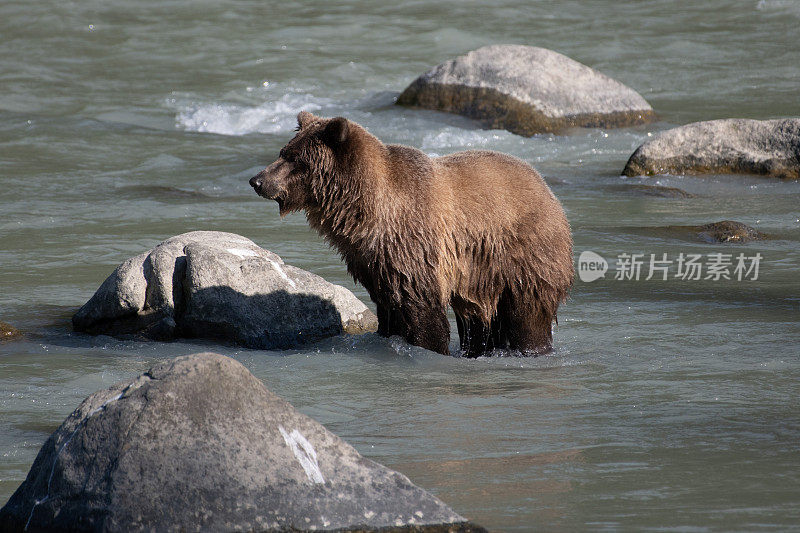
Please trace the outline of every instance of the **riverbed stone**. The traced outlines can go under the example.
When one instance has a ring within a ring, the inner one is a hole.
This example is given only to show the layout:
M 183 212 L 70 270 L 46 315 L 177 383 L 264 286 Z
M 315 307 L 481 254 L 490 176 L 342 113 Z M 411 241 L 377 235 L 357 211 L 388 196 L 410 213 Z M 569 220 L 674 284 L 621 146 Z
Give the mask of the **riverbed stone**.
M 662 132 L 638 147 L 629 159 L 623 171 L 625 176 L 665 174 L 753 174 L 788 179 L 800 179 L 800 117 L 771 120 L 726 119 L 692 123 Z
M 690 237 L 693 240 L 697 239 L 711 244 L 722 243 L 743 243 L 768 239 L 769 236 L 745 224 L 731 220 L 723 220 L 707 224 L 701 224 L 694 226 L 668 226 L 664 228 L 668 234 Z
M 5 322 L 0 321 L 0 342 L 18 340 L 22 338 L 22 333 L 18 329 L 11 325 Z
M 73 329 L 92 334 L 141 337 L 158 340 L 170 340 L 181 337 L 193 337 L 227 340 L 247 347 L 265 349 L 283 349 L 343 333 L 357 334 L 377 330 L 377 317 L 346 288 L 330 283 L 311 273 L 284 263 L 278 255 L 259 247 L 249 239 L 232 233 L 197 231 L 172 237 L 147 252 L 126 260 L 103 283 L 96 293 L 73 317 Z
M 646 100 L 634 90 L 607 76 L 562 54 L 543 48 L 519 45 L 492 45 L 483 47 L 436 66 L 413 81 L 396 100 L 399 105 L 424 108 L 460 114 L 481 121 L 486 127 L 506 130 L 525 136 L 548 132 L 558 132 L 573 127 L 594 127 L 607 128 L 629 126 L 653 121 L 656 115 Z
M 354 448 L 271 392 L 239 362 L 215 353 L 203 353 L 179 357 L 156 366 L 140 376 L 90 395 L 44 443 L 25 480 L 0 511 L 2 531 L 201 531 L 384 531 L 384 527 L 396 531 L 482 531 L 403 475 L 361 456 Z
M 640 184 L 624 184 L 611 187 L 616 192 L 626 193 L 639 196 L 646 196 L 662 198 L 683 199 L 697 197 L 695 195 L 676 187 L 670 187 L 658 185 Z
M 766 235 L 745 224 L 734 221 L 726 220 L 697 226 L 689 226 L 688 229 L 696 234 L 701 240 L 711 243 L 743 243 L 758 240 L 763 240 L 767 238 Z

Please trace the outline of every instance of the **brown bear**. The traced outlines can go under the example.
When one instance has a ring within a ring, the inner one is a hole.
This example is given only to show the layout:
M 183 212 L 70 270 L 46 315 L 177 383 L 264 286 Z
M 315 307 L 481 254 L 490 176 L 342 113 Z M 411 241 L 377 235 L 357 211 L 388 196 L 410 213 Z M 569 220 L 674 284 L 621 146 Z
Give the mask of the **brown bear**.
M 571 229 L 560 204 L 539 174 L 528 164 L 512 156 L 490 151 L 466 151 L 433 159 L 418 149 L 400 145 L 387 145 L 355 123 L 341 117 L 324 119 L 302 111 L 298 116 L 298 132 L 280 152 L 280 158 L 251 179 L 250 184 L 261 197 L 278 201 L 280 215 L 304 209 L 310 225 L 341 253 L 350 274 L 365 287 L 376 306 L 381 336 L 400 335 L 412 344 L 448 355 L 450 331 L 446 308 L 450 305 L 455 313 L 463 355 L 474 357 L 498 348 L 534 355 L 552 350 L 552 325 L 559 303 L 564 301 L 574 278 Z

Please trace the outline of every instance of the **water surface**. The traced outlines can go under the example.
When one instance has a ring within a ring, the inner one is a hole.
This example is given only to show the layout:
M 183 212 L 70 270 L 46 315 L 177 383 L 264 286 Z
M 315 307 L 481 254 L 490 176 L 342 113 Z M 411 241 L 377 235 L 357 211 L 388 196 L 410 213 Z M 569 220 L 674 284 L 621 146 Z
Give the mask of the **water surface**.
M 767 119 L 800 115 L 800 4 L 788 0 L 680 2 L 487 2 L 439 1 L 266 3 L 171 0 L 164 2 L 6 0 L 0 8 L 0 319 L 26 331 L 26 340 L 0 345 L 0 503 L 5 502 L 23 479 L 44 440 L 87 395 L 177 355 L 210 349 L 237 358 L 276 392 L 355 446 L 363 455 L 401 471 L 463 514 L 492 530 L 798 530 L 800 521 L 800 296 L 798 184 L 745 176 L 622 178 L 619 173 L 635 147 L 659 130 L 693 121 L 731 117 Z M 300 350 L 265 352 L 207 343 L 139 343 L 70 333 L 69 318 L 119 263 L 180 232 L 203 229 L 236 232 L 281 255 L 285 261 L 349 287 L 366 302 L 367 294 L 347 277 L 343 264 L 297 214 L 280 221 L 276 206 L 254 195 L 246 180 L 271 160 L 291 136 L 299 110 L 354 119 L 386 142 L 410 144 L 434 156 L 476 147 L 504 151 L 527 160 L 542 172 L 564 205 L 573 227 L 576 254 L 590 249 L 613 263 L 605 280 L 576 284 L 569 302 L 560 309 L 554 354 L 534 359 L 484 358 L 473 361 L 443 357 L 374 335 L 331 339 Z M 502 131 L 483 130 L 463 117 L 393 107 L 393 100 L 409 82 L 432 65 L 484 44 L 517 43 L 554 48 L 639 90 L 662 118 L 656 125 L 618 130 L 577 130 L 568 135 L 524 138 Z M 632 254 L 762 254 L 758 280 L 614 281 L 614 258 Z M 744 245 L 711 245 L 653 228 L 704 223 L 725 219 L 741 220 L 773 238 Z M 624 191 L 629 183 L 683 188 L 694 198 L 659 198 Z

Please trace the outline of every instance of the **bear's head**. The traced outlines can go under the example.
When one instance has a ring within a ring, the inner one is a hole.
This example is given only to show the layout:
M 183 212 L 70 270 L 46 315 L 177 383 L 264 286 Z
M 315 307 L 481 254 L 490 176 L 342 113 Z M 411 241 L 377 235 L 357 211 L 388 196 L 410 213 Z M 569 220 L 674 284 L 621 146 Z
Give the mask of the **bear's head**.
M 256 193 L 265 198 L 277 201 L 281 215 L 307 208 L 313 208 L 319 203 L 320 193 L 319 188 L 321 183 L 329 182 L 341 159 L 347 152 L 348 138 L 355 125 L 340 117 L 324 119 L 303 111 L 298 114 L 297 134 L 280 152 L 279 158 L 248 181 Z

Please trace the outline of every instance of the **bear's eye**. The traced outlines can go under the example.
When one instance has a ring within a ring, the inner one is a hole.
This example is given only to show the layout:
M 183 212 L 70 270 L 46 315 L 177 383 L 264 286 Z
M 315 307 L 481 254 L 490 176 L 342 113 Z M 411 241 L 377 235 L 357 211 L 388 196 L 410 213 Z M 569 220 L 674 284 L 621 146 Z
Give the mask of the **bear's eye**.
M 280 154 L 278 155 L 286 161 L 291 163 L 295 163 L 296 162 L 296 158 L 294 154 L 285 150 L 281 150 Z

